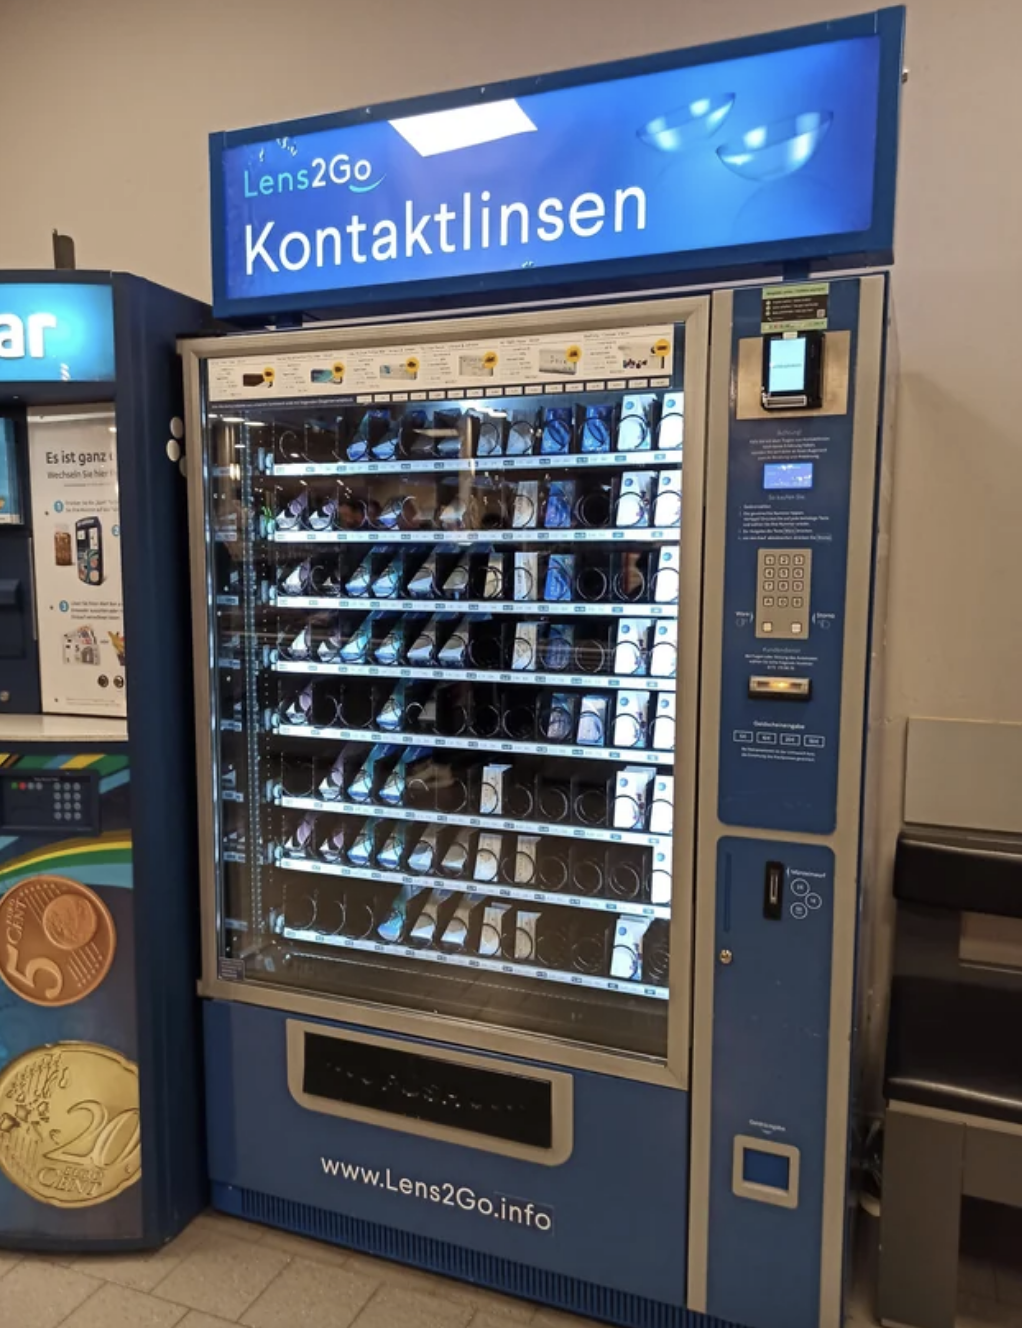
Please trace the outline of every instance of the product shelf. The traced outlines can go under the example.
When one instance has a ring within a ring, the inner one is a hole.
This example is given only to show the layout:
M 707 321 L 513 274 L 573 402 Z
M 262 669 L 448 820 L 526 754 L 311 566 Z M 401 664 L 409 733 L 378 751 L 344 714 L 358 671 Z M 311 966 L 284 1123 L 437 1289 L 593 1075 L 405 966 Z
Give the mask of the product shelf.
M 534 454 L 517 456 L 497 455 L 468 458 L 420 459 L 387 461 L 311 462 L 292 462 L 278 463 L 269 458 L 265 472 L 278 477 L 317 477 L 401 474 L 410 474 L 514 472 L 568 468 L 596 469 L 606 467 L 616 469 L 626 466 L 643 467 L 682 468 L 681 451 L 647 451 L 575 454 Z
M 432 876 L 373 868 L 284 857 L 276 864 L 283 869 L 318 875 L 336 876 L 370 882 L 438 889 L 501 899 L 506 899 L 654 919 L 670 919 L 670 906 L 596 897 L 481 881 Z
M 281 933 L 285 938 L 296 942 L 356 950 L 501 974 L 507 976 L 521 977 L 666 1001 L 670 995 L 669 988 L 557 970 L 455 953 L 418 949 L 408 946 L 350 937 L 325 935 L 317 932 L 285 927 Z
M 348 676 L 377 677 L 416 681 L 454 681 L 619 690 L 674 692 L 677 679 L 670 677 L 587 675 L 537 672 L 525 670 L 501 671 L 455 668 L 362 665 L 276 660 L 271 667 L 276 673 L 342 677 Z
M 282 737 L 297 739 L 313 739 L 339 742 L 358 741 L 374 744 L 392 744 L 462 751 L 477 751 L 524 755 L 557 756 L 579 759 L 608 761 L 669 767 L 674 764 L 674 753 L 647 749 L 590 747 L 568 744 L 527 742 L 495 739 L 475 739 L 424 734 L 413 734 L 372 729 L 329 727 L 315 728 L 311 726 L 280 724 L 272 727 L 271 731 Z
M 281 807 L 316 812 L 341 813 L 417 822 L 428 821 L 443 825 L 461 826 L 489 831 L 558 837 L 577 841 L 615 843 L 647 847 L 671 848 L 673 836 L 643 831 L 583 826 L 508 818 L 498 815 L 448 813 L 429 810 L 389 806 L 377 803 L 362 803 L 277 793 L 273 801 Z
M 607 543 L 680 543 L 680 531 L 678 527 L 664 529 L 639 527 L 616 528 L 485 530 L 446 529 L 419 531 L 371 530 L 340 530 L 310 531 L 305 529 L 286 531 L 271 530 L 264 538 L 270 543 L 299 545 L 360 544 L 473 544 L 496 545 Z

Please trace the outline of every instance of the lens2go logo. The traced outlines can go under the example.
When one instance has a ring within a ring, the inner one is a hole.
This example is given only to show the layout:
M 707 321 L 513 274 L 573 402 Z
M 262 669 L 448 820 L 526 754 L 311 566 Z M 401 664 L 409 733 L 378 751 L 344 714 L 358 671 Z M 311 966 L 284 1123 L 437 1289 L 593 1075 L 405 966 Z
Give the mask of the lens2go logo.
M 367 158 L 359 158 L 353 161 L 348 153 L 338 153 L 329 158 L 321 156 L 313 158 L 308 167 L 263 172 L 245 169 L 243 181 L 244 197 L 251 198 L 304 191 L 334 186 L 344 187 L 356 194 L 372 192 L 384 181 L 385 175 L 373 178 L 373 166 Z M 285 139 L 281 146 L 288 145 Z

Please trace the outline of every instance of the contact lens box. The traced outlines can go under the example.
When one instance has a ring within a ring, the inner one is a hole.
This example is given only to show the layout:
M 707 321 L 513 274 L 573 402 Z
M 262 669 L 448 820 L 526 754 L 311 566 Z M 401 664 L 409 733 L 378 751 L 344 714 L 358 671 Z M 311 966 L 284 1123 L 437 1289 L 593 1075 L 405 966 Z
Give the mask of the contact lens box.
M 618 773 L 615 783 L 613 822 L 615 829 L 642 830 L 645 826 L 651 786 L 656 773 L 647 767 L 625 767 Z
M 504 556 L 502 552 L 491 549 L 486 554 L 486 560 L 483 584 L 483 599 L 502 599 L 504 592 Z
M 561 529 L 570 528 L 572 524 L 572 516 L 576 492 L 576 486 L 574 480 L 552 480 L 548 488 L 546 505 L 544 515 L 544 527 L 548 529 Z
M 652 746 L 654 750 L 673 751 L 675 746 L 676 712 L 676 700 L 674 691 L 657 693 L 652 730 Z
M 474 880 L 490 884 L 498 879 L 503 844 L 502 835 L 491 833 L 480 833 L 477 846 Z
M 626 619 L 622 618 L 617 624 L 614 664 L 614 673 L 623 676 L 634 676 L 645 675 L 647 670 L 648 642 L 652 620 L 634 618 Z
M 380 866 L 389 870 L 395 870 L 399 869 L 404 855 L 408 826 L 402 823 L 398 823 L 393 828 L 377 856 L 377 861 Z
M 650 918 L 622 916 L 616 920 L 611 958 L 610 977 L 634 981 L 642 975 L 642 945 L 644 936 L 650 925 Z
M 444 667 L 461 667 L 466 661 L 469 627 L 468 618 L 460 618 L 456 623 L 452 632 L 438 654 L 438 662 Z
M 514 956 L 517 961 L 529 961 L 535 957 L 538 922 L 540 916 L 538 912 L 520 910 L 516 913 Z
M 485 906 L 478 950 L 481 957 L 492 957 L 502 954 L 505 927 L 513 905 L 505 903 L 490 903 Z
M 674 776 L 657 773 L 652 783 L 649 823 L 650 833 L 669 835 L 673 834 L 674 822 Z
M 654 509 L 654 526 L 662 528 L 672 528 L 680 525 L 681 517 L 682 475 L 681 470 L 665 470 L 658 473 L 657 491 Z
M 651 863 L 650 886 L 650 903 L 655 904 L 668 904 L 672 903 L 673 885 L 673 874 L 671 856 L 672 846 L 664 845 L 653 850 Z
M 648 718 L 650 693 L 643 691 L 622 691 L 617 694 L 613 746 L 623 748 L 644 748 Z
M 649 526 L 649 519 L 653 498 L 653 490 L 655 475 L 653 471 L 639 471 L 637 472 L 625 472 L 622 477 L 616 506 L 615 523 L 618 528 L 644 528 Z
M 408 593 L 412 596 L 428 597 L 435 594 L 436 580 L 437 553 L 435 551 L 430 553 L 423 564 L 417 569 L 408 582 Z
M 658 603 L 677 603 L 679 599 L 680 581 L 680 548 L 665 546 L 660 549 L 654 583 L 654 600 Z
M 608 705 L 608 698 L 602 695 L 589 694 L 582 696 L 577 734 L 577 742 L 582 745 L 605 746 Z
M 537 656 L 539 626 L 538 622 L 519 622 L 515 629 L 512 652 L 512 669 L 516 671 L 533 670 L 536 664 Z
M 652 419 L 656 401 L 656 394 L 629 394 L 623 397 L 617 435 L 617 450 L 622 451 L 650 450 L 652 446 Z
M 534 551 L 515 551 L 514 561 L 513 597 L 515 601 L 536 601 L 537 592 L 539 569 L 539 554 Z
M 512 764 L 489 764 L 484 767 L 482 772 L 480 802 L 480 815 L 502 815 L 507 788 L 508 775 L 512 768 Z
M 575 554 L 554 553 L 549 556 L 544 584 L 544 598 L 551 602 L 562 602 L 571 600 L 575 566 Z
M 674 678 L 677 670 L 678 619 L 660 619 L 655 622 L 652 632 L 649 662 L 649 672 L 652 677 Z
M 679 390 L 666 393 L 663 400 L 662 411 L 657 434 L 657 451 L 682 450 L 684 434 L 684 392 Z
M 536 527 L 539 496 L 539 482 L 532 480 L 518 482 L 515 491 L 512 512 L 512 529 L 524 529 Z
M 539 836 L 519 835 L 514 858 L 514 875 L 515 883 L 521 885 L 529 885 L 535 881 L 538 850 L 540 840 Z

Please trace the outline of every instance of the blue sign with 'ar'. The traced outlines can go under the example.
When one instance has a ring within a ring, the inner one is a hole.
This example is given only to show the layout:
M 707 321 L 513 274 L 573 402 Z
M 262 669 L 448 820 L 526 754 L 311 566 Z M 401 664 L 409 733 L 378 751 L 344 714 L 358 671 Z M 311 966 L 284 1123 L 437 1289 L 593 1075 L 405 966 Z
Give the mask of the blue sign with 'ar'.
M 211 140 L 215 307 L 227 315 L 540 285 L 577 277 L 669 272 L 795 258 L 814 261 L 888 256 L 892 242 L 895 145 L 904 10 L 898 9 L 761 38 L 333 116 L 219 135 Z
M 54 282 L 8 283 L 0 281 L 0 383 L 79 382 L 106 382 L 114 379 L 115 371 L 113 294 L 110 285 Z

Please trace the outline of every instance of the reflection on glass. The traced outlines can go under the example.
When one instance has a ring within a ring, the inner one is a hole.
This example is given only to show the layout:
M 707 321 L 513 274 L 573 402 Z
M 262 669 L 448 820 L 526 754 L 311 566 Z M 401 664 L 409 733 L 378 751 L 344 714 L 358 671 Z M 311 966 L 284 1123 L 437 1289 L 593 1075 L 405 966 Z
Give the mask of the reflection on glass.
M 759 182 L 764 182 L 785 177 L 800 169 L 812 159 L 833 122 L 833 114 L 828 111 L 815 111 L 801 114 L 749 130 L 739 138 L 719 147 L 716 153 L 725 166 L 741 177 Z

